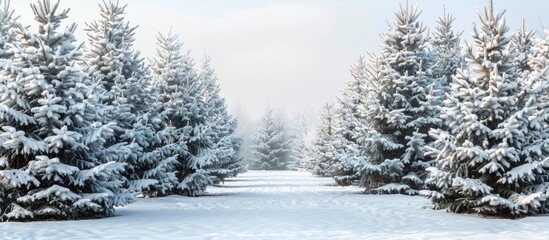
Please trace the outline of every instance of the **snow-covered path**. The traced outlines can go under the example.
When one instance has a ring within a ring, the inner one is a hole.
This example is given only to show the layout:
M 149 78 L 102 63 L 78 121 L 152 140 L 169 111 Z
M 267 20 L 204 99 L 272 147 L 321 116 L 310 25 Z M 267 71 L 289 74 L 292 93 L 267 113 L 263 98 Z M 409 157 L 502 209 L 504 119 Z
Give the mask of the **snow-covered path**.
M 531 217 L 518 220 L 490 219 L 452 214 L 441 211 L 430 210 L 426 198 L 397 195 L 386 195 L 380 196 L 359 194 L 360 189 L 353 187 L 335 187 L 332 179 L 315 177 L 306 172 L 278 171 L 250 171 L 217 187 L 210 187 L 207 196 L 192 198 L 174 196 L 156 199 L 140 199 L 137 203 L 118 209 L 115 217 L 93 220 L 63 222 L 0 223 L 0 239 L 430 239 L 546 239 L 549 234 L 549 217 Z

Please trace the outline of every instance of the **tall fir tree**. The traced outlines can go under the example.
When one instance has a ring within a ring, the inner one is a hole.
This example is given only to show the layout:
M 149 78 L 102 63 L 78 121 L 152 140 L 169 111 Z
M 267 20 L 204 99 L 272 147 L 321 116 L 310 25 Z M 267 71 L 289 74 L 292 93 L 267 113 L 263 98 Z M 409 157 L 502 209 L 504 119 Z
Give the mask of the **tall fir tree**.
M 425 172 L 424 168 L 428 166 L 427 161 L 424 157 L 424 148 L 428 140 L 427 132 L 429 128 L 439 124 L 432 89 L 434 82 L 429 70 L 429 57 L 426 51 L 425 27 L 418 20 L 420 13 L 415 7 L 408 5 L 401 8 L 388 32 L 382 34 L 382 51 L 377 61 L 375 74 L 368 81 L 366 101 L 363 115 L 368 123 L 367 135 L 363 141 L 369 153 L 359 166 L 363 175 L 360 176 L 362 180 L 361 184 L 370 192 L 381 193 L 399 193 L 416 194 L 418 189 L 422 189 Z
M 337 164 L 338 171 L 333 173 L 335 181 L 341 185 L 349 185 L 357 176 L 353 168 L 354 164 L 359 158 L 363 158 L 366 153 L 364 147 L 358 139 L 361 137 L 362 131 L 368 127 L 368 124 L 362 116 L 362 110 L 366 101 L 365 96 L 367 69 L 367 64 L 364 56 L 360 56 L 356 64 L 353 65 L 350 70 L 352 77 L 347 83 L 347 88 L 343 91 L 343 96 L 339 101 L 340 111 L 338 111 L 338 125 L 335 130 L 335 136 L 340 138 L 341 144 L 336 145 L 336 151 L 339 161 Z
M 455 77 L 451 93 L 447 95 L 441 116 L 448 125 L 448 130 L 439 129 L 431 131 L 436 140 L 432 151 L 436 156 L 436 166 L 428 169 L 430 173 L 426 183 L 433 189 L 421 191 L 422 194 L 432 199 L 435 208 L 461 213 L 475 213 L 513 217 L 548 211 L 546 201 L 549 186 L 546 182 L 548 162 L 546 157 L 549 150 L 546 146 L 549 142 L 547 126 L 549 117 L 547 100 L 543 93 L 548 87 L 546 69 L 522 75 L 515 62 L 518 53 L 528 50 L 508 51 L 511 40 L 504 17 L 504 12 L 494 14 L 492 1 L 479 15 L 481 26 L 473 28 L 472 36 L 475 44 L 466 48 L 466 59 L 470 65 L 469 69 L 459 68 Z
M 13 58 L 1 58 L 3 68 L 0 74 L 0 93 L 2 101 L 0 105 L 0 156 L 0 208 L 1 220 L 8 221 L 53 220 L 91 218 L 109 216 L 114 213 L 114 207 L 124 205 L 134 200 L 133 195 L 124 193 L 119 176 L 126 164 L 96 159 L 93 153 L 102 149 L 111 128 L 102 126 L 100 121 L 102 117 L 96 110 L 95 102 L 87 97 L 90 93 L 90 82 L 76 63 L 81 60 L 80 46 L 75 44 L 75 36 L 76 24 L 70 24 L 64 29 L 60 29 L 62 22 L 68 15 L 68 9 L 60 10 L 58 2 L 53 4 L 46 0 L 31 5 L 38 28 L 38 32 L 32 32 L 19 23 L 14 23 L 16 41 L 6 44 L 7 53 L 13 53 Z
M 195 76 L 189 58 L 181 55 L 181 44 L 178 40 L 178 35 L 167 34 L 169 35 L 158 34 L 156 55 L 151 62 L 154 89 L 158 92 L 157 105 L 163 125 L 160 131 L 165 138 L 163 140 L 164 149 L 163 153 L 164 159 L 162 165 L 167 172 L 161 182 L 163 187 L 159 193 L 160 196 L 176 193 L 180 181 L 176 172 L 181 170 L 183 163 L 181 159 L 188 154 L 186 145 L 178 140 L 182 133 L 180 129 L 176 129 L 177 123 L 173 123 L 173 116 L 175 113 L 174 105 L 179 104 L 183 104 L 180 99 L 175 98 L 175 94 L 181 89 L 180 82 L 184 80 L 187 75 Z
M 166 123 L 165 130 L 167 137 L 165 144 L 170 151 L 170 155 L 177 161 L 170 165 L 176 168 L 176 181 L 173 192 L 179 194 L 189 196 L 196 196 L 202 194 L 217 178 L 209 175 L 208 166 L 215 165 L 217 158 L 216 153 L 213 147 L 214 143 L 212 126 L 208 125 L 208 113 L 209 109 L 204 96 L 204 86 L 201 82 L 198 74 L 194 69 L 194 64 L 188 53 L 182 56 L 181 49 L 182 44 L 178 41 L 178 36 L 171 33 L 167 35 L 159 34 L 157 52 L 151 67 L 153 72 L 155 87 L 159 93 L 160 110 L 162 120 Z
M 199 75 L 200 84 L 202 85 L 204 100 L 207 105 L 206 122 L 211 134 L 212 148 L 214 152 L 215 158 L 210 165 L 206 167 L 209 175 L 216 177 L 215 182 L 219 182 L 228 177 L 235 177 L 236 175 L 245 171 L 245 167 L 239 152 L 242 144 L 242 139 L 236 135 L 237 121 L 234 117 L 229 114 L 225 100 L 221 95 L 221 89 L 217 82 L 218 78 L 211 64 L 211 57 L 205 56 L 203 63 L 202 69 Z
M 252 147 L 252 156 L 251 163 L 249 167 L 250 169 L 269 170 L 287 170 L 291 160 L 290 157 L 291 152 L 285 128 L 281 123 L 274 118 L 272 108 L 268 108 L 265 112 L 261 120 L 261 122 L 257 130 Z
M 108 148 L 104 151 L 98 152 L 99 158 L 114 160 L 129 164 L 125 175 L 129 189 L 137 193 L 145 192 L 149 195 L 154 195 L 156 191 L 163 189 L 162 184 L 164 174 L 158 174 L 162 169 L 161 165 L 162 152 L 160 148 L 162 141 L 162 136 L 156 132 L 160 128 L 161 120 L 155 110 L 155 96 L 150 83 L 150 74 L 138 52 L 132 49 L 136 27 L 131 27 L 124 17 L 126 5 L 111 0 L 99 5 L 101 18 L 88 24 L 86 30 L 88 42 L 85 52 L 83 64 L 94 83 L 94 89 L 97 100 L 101 105 L 105 115 L 103 124 L 112 124 L 114 131 L 113 138 L 108 140 Z

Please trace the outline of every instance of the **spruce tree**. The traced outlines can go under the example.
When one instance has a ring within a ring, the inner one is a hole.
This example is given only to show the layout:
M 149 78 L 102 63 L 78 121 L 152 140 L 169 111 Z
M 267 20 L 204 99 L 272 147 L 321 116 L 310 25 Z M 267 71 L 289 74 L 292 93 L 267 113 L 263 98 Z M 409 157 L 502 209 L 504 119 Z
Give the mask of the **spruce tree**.
M 13 59 L 5 58 L 1 59 L 3 68 L 0 74 L 0 93 L 1 97 L 0 132 L 0 205 L 1 221 L 55 220 L 103 217 L 113 215 L 115 206 L 121 206 L 133 201 L 133 195 L 123 193 L 119 176 L 126 164 L 96 159 L 93 153 L 102 149 L 111 128 L 102 126 L 100 121 L 102 117 L 96 110 L 95 102 L 87 97 L 90 92 L 90 83 L 76 63 L 81 60 L 80 46 L 75 44 L 76 40 L 74 36 L 77 24 L 70 24 L 64 29 L 60 29 L 61 23 L 68 15 L 68 9 L 60 9 L 58 3 L 53 4 L 46 0 L 31 5 L 38 28 L 38 32 L 32 32 L 19 23 L 14 23 L 16 37 L 16 41 L 6 45 L 7 51 L 13 53 Z
M 257 133 L 254 137 L 254 141 L 252 147 L 252 156 L 251 163 L 249 167 L 250 169 L 269 170 L 287 170 L 290 163 L 290 148 L 286 133 L 283 125 L 274 118 L 272 109 L 268 108 L 262 118 L 260 125 L 257 130 Z
M 298 130 L 292 125 L 291 125 L 287 133 L 289 149 L 289 152 L 288 157 L 289 155 L 288 168 L 290 170 L 296 170 L 299 168 L 300 162 L 303 158 L 302 156 L 304 147 L 304 139 L 301 135 L 302 133 Z
M 450 90 L 449 86 L 452 80 L 452 76 L 455 75 L 457 69 L 465 63 L 461 52 L 460 39 L 461 32 L 455 33 L 452 26 L 455 20 L 454 16 L 444 11 L 443 16 L 438 18 L 436 27 L 430 42 L 433 48 L 432 53 L 433 58 L 431 67 L 433 78 L 438 80 L 441 90 L 440 94 L 441 98 L 444 98 L 444 94 Z
M 420 13 L 416 8 L 408 5 L 401 8 L 388 32 L 382 34 L 382 51 L 376 62 L 374 74 L 368 79 L 367 94 L 363 115 L 368 123 L 367 134 L 363 141 L 369 153 L 362 162 L 358 164 L 361 174 L 362 184 L 368 192 L 385 193 L 399 193 L 416 194 L 418 189 L 422 189 L 425 172 L 424 168 L 429 165 L 424 157 L 424 148 L 428 140 L 427 132 L 430 127 L 436 126 L 439 122 L 436 112 L 436 108 L 432 91 L 434 82 L 428 68 L 430 64 L 426 48 L 425 27 L 418 20 Z
M 199 75 L 199 78 L 203 91 L 202 95 L 207 106 L 206 121 L 211 137 L 212 143 L 210 147 L 215 155 L 215 158 L 210 165 L 206 167 L 209 175 L 216 177 L 215 182 L 219 182 L 228 177 L 233 177 L 246 170 L 239 153 L 243 140 L 234 133 L 238 125 L 236 119 L 228 113 L 227 106 L 224 99 L 221 95 L 221 90 L 217 82 L 218 78 L 214 70 L 211 65 L 211 57 L 207 56 L 204 59 L 202 69 Z
M 183 163 L 181 161 L 182 157 L 188 154 L 186 145 L 177 140 L 180 134 L 174 126 L 172 119 L 176 111 L 172 108 L 176 104 L 182 104 L 181 99 L 175 99 L 174 95 L 178 86 L 186 71 L 192 72 L 192 65 L 186 68 L 182 65 L 191 60 L 181 57 L 181 45 L 178 40 L 178 36 L 170 34 L 168 35 L 158 34 L 156 55 L 151 62 L 154 89 L 158 92 L 157 106 L 161 120 L 163 123 L 159 132 L 164 137 L 162 142 L 163 148 L 163 158 L 161 165 L 166 172 L 159 171 L 158 174 L 163 175 L 161 182 L 161 187 L 157 194 L 161 196 L 176 193 L 176 188 L 180 182 L 176 173 L 181 167 Z
M 309 158 L 313 160 L 312 169 L 313 173 L 320 176 L 334 176 L 334 173 L 339 172 L 341 164 L 337 150 L 340 145 L 336 142 L 341 139 L 336 137 L 337 115 L 333 104 L 326 103 L 320 117 L 320 122 L 317 128 L 316 133 L 310 153 L 311 155 Z
M 181 49 L 182 44 L 178 41 L 178 36 L 171 33 L 167 35 L 159 34 L 157 52 L 151 66 L 157 91 L 159 92 L 159 98 L 161 118 L 166 125 L 164 131 L 167 137 L 164 144 L 169 151 L 169 155 L 175 158 L 175 162 L 170 164 L 175 170 L 177 179 L 172 192 L 188 196 L 196 196 L 201 194 L 215 181 L 216 177 L 210 175 L 207 168 L 215 164 L 217 160 L 213 138 L 214 133 L 208 123 L 208 113 L 209 109 L 204 97 L 204 86 L 201 82 L 199 76 L 194 69 L 194 64 L 188 53 L 182 56 Z
M 360 143 L 359 139 L 362 135 L 362 131 L 368 127 L 368 124 L 362 116 L 362 110 L 366 102 L 365 96 L 367 69 L 367 65 L 364 57 L 360 56 L 356 64 L 352 66 L 350 70 L 353 79 L 348 81 L 347 86 L 343 93 L 343 97 L 339 101 L 340 111 L 338 117 L 339 126 L 335 130 L 335 136 L 339 136 L 341 143 L 336 151 L 339 161 L 337 164 L 338 171 L 333 173 L 334 178 L 339 185 L 349 185 L 357 177 L 353 167 L 358 158 L 363 158 L 366 153 L 364 148 L 365 146 Z
M 304 114 L 299 114 L 291 128 L 289 135 L 290 149 L 290 153 L 291 161 L 290 159 L 289 169 L 294 170 L 306 169 L 309 161 L 308 156 L 307 150 L 309 137 L 310 128 L 308 119 L 306 118 Z
M 431 198 L 435 208 L 460 213 L 475 213 L 513 217 L 543 212 L 547 211 L 546 201 L 548 189 L 546 181 L 547 177 L 547 146 L 549 139 L 547 134 L 548 108 L 546 97 L 543 93 L 548 87 L 546 70 L 521 73 L 516 64 L 517 53 L 529 51 L 508 51 L 511 40 L 504 17 L 504 12 L 494 14 L 493 3 L 491 2 L 479 15 L 481 22 L 480 28 L 475 25 L 472 34 L 475 44 L 466 47 L 466 59 L 471 66 L 458 69 L 451 87 L 452 91 L 447 95 L 441 116 L 447 124 L 448 130 L 439 129 L 431 131 L 431 135 L 436 139 L 432 152 L 436 157 L 436 166 L 428 169 L 430 173 L 426 183 L 432 190 L 422 190 L 422 194 Z
M 510 43 L 511 51 L 514 51 L 515 57 L 513 60 L 513 65 L 518 72 L 524 73 L 531 72 L 535 68 L 539 69 L 538 65 L 539 60 L 534 58 L 536 58 L 536 53 L 535 48 L 536 42 L 541 42 L 540 40 L 534 39 L 535 31 L 531 31 L 527 30 L 525 25 L 525 21 L 523 20 L 522 24 L 512 38 Z
M 114 131 L 113 137 L 107 141 L 108 148 L 101 152 L 97 153 L 99 158 L 128 163 L 125 175 L 129 189 L 134 192 L 147 192 L 147 195 L 154 195 L 156 190 L 163 189 L 156 184 L 162 185 L 163 175 L 157 172 L 163 168 L 158 165 L 162 154 L 159 148 L 162 141 L 161 136 L 155 132 L 160 128 L 161 121 L 154 109 L 155 96 L 150 84 L 150 74 L 138 52 L 132 49 L 136 27 L 131 27 L 124 17 L 126 5 L 120 5 L 118 1 L 110 1 L 99 4 L 101 18 L 88 24 L 86 31 L 88 38 L 88 42 L 83 63 L 86 70 L 93 80 L 95 96 L 105 114 L 103 124 L 111 124 Z
M 0 1 L 0 5 L 4 4 L 0 11 L 0 59 L 9 59 L 13 58 L 13 53 L 7 51 L 7 45 L 15 41 L 15 33 L 13 30 L 13 26 L 16 21 L 18 17 L 14 17 L 14 10 L 10 9 L 10 0 L 3 0 L 5 1 Z

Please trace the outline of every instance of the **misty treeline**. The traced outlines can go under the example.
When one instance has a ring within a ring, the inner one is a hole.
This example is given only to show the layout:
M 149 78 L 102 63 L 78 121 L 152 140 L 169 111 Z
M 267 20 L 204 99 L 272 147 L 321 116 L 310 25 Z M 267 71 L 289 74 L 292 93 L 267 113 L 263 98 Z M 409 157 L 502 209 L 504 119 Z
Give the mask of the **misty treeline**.
M 310 124 L 311 120 L 304 114 L 298 114 L 292 119 L 288 120 L 282 115 L 277 113 L 270 107 L 268 107 L 258 123 L 252 124 L 252 131 L 246 131 L 241 133 L 245 141 L 242 148 L 242 154 L 244 161 L 247 165 L 247 169 L 254 170 L 299 170 L 305 168 L 303 159 L 307 158 L 307 147 L 311 133 Z M 240 125 L 240 131 L 245 127 Z
M 325 105 L 312 145 L 308 147 L 308 155 L 303 165 L 315 174 L 334 177 L 340 185 L 357 184 L 364 188 L 366 193 L 422 195 L 431 199 L 434 208 L 459 213 L 474 213 L 512 218 L 549 212 L 549 99 L 548 88 L 549 38 L 539 38 L 523 24 L 512 34 L 505 21 L 504 12 L 495 13 L 491 2 L 477 14 L 479 18 L 471 31 L 472 43 L 463 42 L 460 32 L 451 28 L 455 17 L 444 12 L 438 20 L 435 28 L 428 30 L 420 20 L 420 10 L 410 5 L 401 6 L 388 30 L 381 34 L 381 53 L 360 58 L 351 68 L 352 79 L 337 102 Z
M 68 10 L 59 5 L 59 1 L 40 0 L 31 5 L 37 29 L 33 29 L 22 23 L 7 1 L 3 1 L 0 11 L 0 221 L 60 220 L 103 217 L 113 215 L 115 208 L 135 201 L 136 197 L 158 197 L 174 194 L 193 196 L 201 195 L 208 186 L 245 171 L 239 153 L 241 138 L 234 134 L 237 124 L 236 119 L 228 113 L 210 58 L 206 56 L 200 66 L 196 66 L 175 33 L 158 33 L 156 55 L 146 62 L 133 47 L 135 28 L 125 18 L 125 6 L 115 1 L 105 1 L 98 5 L 97 20 L 84 24 L 87 39 L 82 44 L 75 36 L 76 24 L 68 22 Z

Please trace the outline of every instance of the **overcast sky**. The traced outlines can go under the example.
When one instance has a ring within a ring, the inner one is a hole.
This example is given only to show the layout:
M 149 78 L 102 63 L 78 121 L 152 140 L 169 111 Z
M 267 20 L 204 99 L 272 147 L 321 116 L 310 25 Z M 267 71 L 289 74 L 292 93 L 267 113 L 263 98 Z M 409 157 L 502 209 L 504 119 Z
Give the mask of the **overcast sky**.
M 252 119 L 257 119 L 268 105 L 285 113 L 289 117 L 298 113 L 315 114 L 325 102 L 335 99 L 345 87 L 345 83 L 350 77 L 348 69 L 360 54 L 379 51 L 379 33 L 387 30 L 387 21 L 392 22 L 394 14 L 405 1 L 319 0 L 292 0 L 285 1 L 263 0 L 250 1 L 196 0 L 127 0 L 127 18 L 132 25 L 138 25 L 135 47 L 147 57 L 151 57 L 155 48 L 155 37 L 158 32 L 167 32 L 171 29 L 179 36 L 198 64 L 204 52 L 213 57 L 213 63 L 219 76 L 223 94 L 226 98 L 231 109 L 238 109 L 249 114 Z M 409 1 L 423 10 L 421 20 L 428 26 L 433 26 L 438 16 L 442 15 L 443 6 L 456 17 L 455 28 L 463 31 L 468 38 L 473 21 L 477 21 L 476 13 L 487 2 L 476 0 L 447 1 L 433 0 Z M 496 11 L 507 9 L 507 22 L 514 31 L 524 17 L 530 29 L 541 29 L 544 24 L 549 25 L 549 1 L 527 1 L 499 0 L 495 2 Z M 84 23 L 99 18 L 97 0 L 61 0 L 62 7 L 71 7 L 70 20 L 78 23 L 80 40 L 85 41 L 83 31 Z M 32 24 L 32 16 L 29 3 L 37 1 L 21 0 L 12 0 L 12 6 L 26 24 Z

